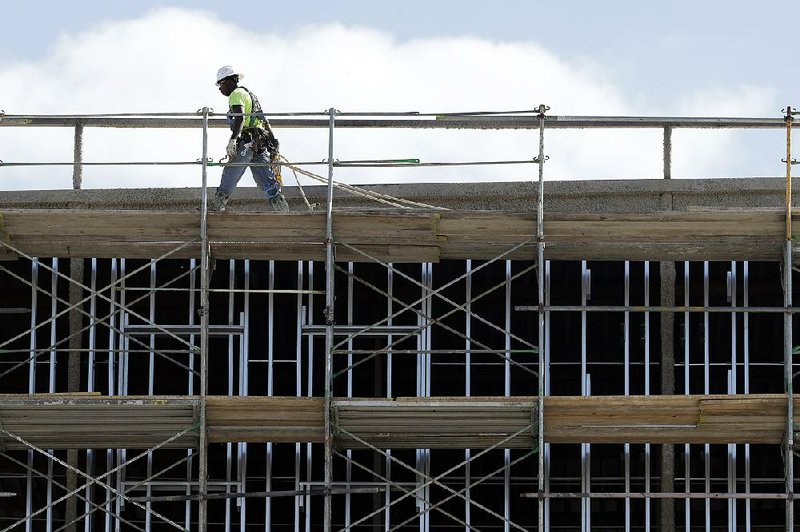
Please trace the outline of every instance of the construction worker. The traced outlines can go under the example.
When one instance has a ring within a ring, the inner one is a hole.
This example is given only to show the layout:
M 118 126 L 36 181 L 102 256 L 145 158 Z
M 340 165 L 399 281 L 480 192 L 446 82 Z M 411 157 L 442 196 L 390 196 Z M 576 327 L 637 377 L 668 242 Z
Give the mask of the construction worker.
M 254 179 L 269 201 L 273 209 L 280 212 L 289 210 L 288 204 L 281 191 L 281 184 L 271 167 L 266 165 L 271 162 L 267 152 L 277 155 L 278 149 L 278 142 L 269 124 L 263 116 L 261 107 L 256 96 L 246 88 L 239 85 L 239 81 L 243 78 L 243 74 L 227 64 L 217 71 L 216 83 L 221 93 L 229 98 L 229 109 L 228 120 L 232 133 L 226 149 L 229 163 L 243 164 L 240 166 L 225 166 L 222 173 L 221 181 L 211 205 L 211 210 L 220 212 L 225 210 L 225 205 L 245 170 L 247 163 L 254 163 L 265 166 L 249 166 Z M 256 116 L 230 116 L 236 113 L 253 114 Z

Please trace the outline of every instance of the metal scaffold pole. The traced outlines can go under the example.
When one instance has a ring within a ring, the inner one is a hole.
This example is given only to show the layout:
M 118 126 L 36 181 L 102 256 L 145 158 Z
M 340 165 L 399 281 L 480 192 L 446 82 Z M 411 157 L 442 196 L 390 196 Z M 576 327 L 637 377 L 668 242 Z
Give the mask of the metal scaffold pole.
M 325 364 L 324 433 L 324 476 L 325 488 L 324 511 L 324 532 L 330 532 L 332 525 L 332 497 L 331 493 L 332 483 L 332 437 L 331 414 L 332 383 L 333 373 L 332 362 L 334 314 L 334 256 L 332 218 L 333 200 L 333 170 L 334 166 L 333 149 L 333 138 L 336 112 L 335 108 L 329 108 L 329 135 L 328 178 L 326 220 L 326 292 L 325 322 L 326 326 L 325 337 Z
M 198 528 L 199 532 L 206 532 L 207 528 L 208 454 L 206 407 L 208 366 L 209 318 L 208 308 L 209 304 L 209 257 L 207 224 L 208 220 L 208 203 L 207 180 L 208 158 L 208 121 L 209 109 L 205 106 L 202 110 L 203 118 L 201 212 L 201 285 L 200 300 L 201 334 L 200 375 L 199 449 L 199 494 Z
M 539 532 L 544 532 L 544 512 L 545 500 L 543 496 L 545 488 L 544 475 L 544 385 L 545 370 L 544 363 L 544 343 L 545 320 L 544 307 L 545 301 L 544 278 L 544 243 L 543 220 L 544 196 L 544 144 L 545 114 L 548 108 L 542 103 L 539 107 L 539 144 L 538 167 L 538 194 L 537 217 L 537 273 L 538 295 L 538 386 L 537 423 L 538 489 L 538 528 Z
M 786 530 L 791 532 L 794 528 L 794 435 L 793 392 L 793 370 L 792 361 L 793 351 L 792 338 L 793 334 L 792 325 L 792 231 L 792 191 L 791 170 L 792 162 L 791 135 L 794 110 L 791 106 L 787 106 L 786 111 L 786 188 L 785 207 L 786 211 L 783 273 L 784 305 L 785 309 L 784 318 L 784 370 L 785 388 L 787 396 L 787 412 L 785 446 L 783 450 L 784 458 L 786 491 L 788 496 L 786 503 Z

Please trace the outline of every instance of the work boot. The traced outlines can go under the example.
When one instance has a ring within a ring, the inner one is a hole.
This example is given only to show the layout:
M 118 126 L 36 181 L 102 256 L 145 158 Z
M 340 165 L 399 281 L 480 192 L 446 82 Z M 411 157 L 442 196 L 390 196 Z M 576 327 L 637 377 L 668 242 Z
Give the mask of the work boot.
M 217 190 L 213 199 L 209 207 L 211 211 L 216 212 L 224 212 L 227 203 L 229 199 L 230 195 L 221 190 Z
M 283 194 L 279 192 L 276 195 L 268 199 L 274 211 L 281 212 L 288 212 L 289 208 L 288 204 Z

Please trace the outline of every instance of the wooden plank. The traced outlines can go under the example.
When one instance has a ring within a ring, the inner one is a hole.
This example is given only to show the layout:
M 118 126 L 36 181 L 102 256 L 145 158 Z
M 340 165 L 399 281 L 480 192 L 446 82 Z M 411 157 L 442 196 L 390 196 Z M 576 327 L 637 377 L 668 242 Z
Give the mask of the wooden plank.
M 195 425 L 197 402 L 183 398 L 114 398 L 83 395 L 53 395 L 16 396 L 3 396 L 0 400 L 0 420 L 4 429 L 39 447 L 61 449 L 103 448 L 124 446 L 131 449 L 150 448 Z M 184 448 L 197 445 L 198 438 L 196 430 L 188 432 L 165 447 Z M 8 436 L 0 435 L 3 444 L 9 449 L 27 449 L 25 445 Z
M 545 432 L 547 440 L 553 443 L 617 443 L 622 441 L 633 443 L 780 443 L 786 408 L 786 399 L 784 395 L 732 396 L 692 396 L 573 397 L 548 397 L 545 406 Z M 800 406 L 796 397 L 794 402 Z
M 545 213 L 546 258 L 557 260 L 778 260 L 782 252 L 783 213 L 762 210 L 710 211 L 673 211 L 646 213 Z M 465 211 L 339 211 L 334 214 L 334 235 L 338 242 L 337 257 L 343 261 L 370 261 L 341 242 L 365 251 L 382 261 L 403 262 L 433 262 L 443 259 L 491 259 L 524 241 L 528 243 L 506 257 L 515 260 L 532 260 L 535 255 L 536 213 Z M 30 255 L 68 257 L 108 257 L 153 258 L 199 236 L 199 215 L 191 212 L 4 209 L 5 228 L 15 246 Z M 214 254 L 220 259 L 237 258 L 288 260 L 320 260 L 324 257 L 325 215 L 320 212 L 295 212 L 287 213 L 212 213 L 209 217 L 209 234 Z M 175 258 L 198 257 L 198 246 L 192 245 L 176 254 Z
M 550 443 L 741 443 L 778 444 L 782 441 L 786 401 L 783 395 L 546 397 L 545 402 L 545 440 Z M 366 399 L 334 399 L 335 418 L 339 427 L 381 448 L 479 448 L 493 445 L 521 430 L 502 448 L 531 448 L 534 441 L 532 423 L 536 406 L 536 397 L 473 397 L 437 398 Z M 118 447 L 147 448 L 196 423 L 197 397 L 93 397 L 67 395 L 63 396 L 0 396 L 0 420 L 5 428 L 38 445 L 54 448 Z M 211 396 L 206 400 L 210 442 L 323 442 L 323 398 Z M 362 443 L 340 431 L 336 443 L 344 448 L 362 448 Z M 195 446 L 198 440 L 194 432 L 171 445 L 175 447 Z M 24 447 L 6 437 L 4 443 L 15 450 Z M 800 395 L 794 400 L 800 411 Z

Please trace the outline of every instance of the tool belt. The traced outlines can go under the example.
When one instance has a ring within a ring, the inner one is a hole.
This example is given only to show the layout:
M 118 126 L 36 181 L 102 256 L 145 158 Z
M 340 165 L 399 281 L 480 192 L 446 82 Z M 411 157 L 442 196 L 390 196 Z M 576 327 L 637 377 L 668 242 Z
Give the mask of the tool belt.
M 251 128 L 243 130 L 239 141 L 245 144 L 250 143 L 254 153 L 262 153 L 267 150 L 272 154 L 277 154 L 279 150 L 279 143 L 272 133 L 260 128 Z

